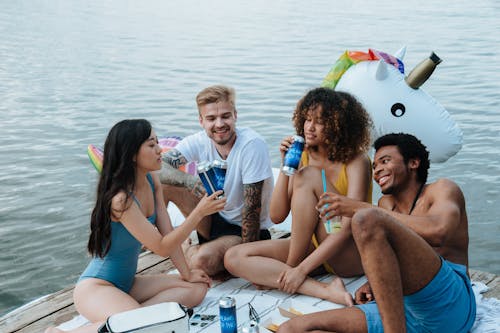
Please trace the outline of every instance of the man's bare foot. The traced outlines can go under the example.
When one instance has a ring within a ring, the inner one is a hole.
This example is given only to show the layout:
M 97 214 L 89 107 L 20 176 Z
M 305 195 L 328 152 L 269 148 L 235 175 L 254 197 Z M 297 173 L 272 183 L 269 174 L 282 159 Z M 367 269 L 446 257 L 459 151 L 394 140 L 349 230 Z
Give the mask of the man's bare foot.
M 326 287 L 328 294 L 328 300 L 335 303 L 345 305 L 349 307 L 353 306 L 354 302 L 352 296 L 346 289 L 342 279 L 337 277 L 335 277 L 330 284 Z

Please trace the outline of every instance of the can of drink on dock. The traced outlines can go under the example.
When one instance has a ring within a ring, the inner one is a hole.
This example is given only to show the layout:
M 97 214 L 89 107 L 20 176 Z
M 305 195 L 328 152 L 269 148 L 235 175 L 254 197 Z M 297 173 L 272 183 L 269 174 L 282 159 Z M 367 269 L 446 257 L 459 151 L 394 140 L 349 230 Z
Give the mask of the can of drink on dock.
M 249 323 L 243 327 L 241 332 L 244 333 L 259 333 L 259 328 L 258 323 L 254 321 L 250 321 L 250 323 Z
M 227 161 L 223 160 L 214 160 L 212 163 L 213 170 L 214 169 L 217 182 L 217 189 L 223 190 L 224 186 L 225 179 L 227 167 Z
M 293 175 L 297 170 L 299 166 L 301 158 L 302 153 L 304 148 L 304 138 L 295 134 L 293 137 L 293 142 L 291 146 L 286 153 L 284 159 L 282 170 L 283 173 L 289 176 Z
M 226 296 L 219 299 L 219 309 L 220 323 L 221 333 L 237 333 L 237 326 L 236 307 L 236 303 L 234 298 Z
M 198 164 L 197 169 L 198 175 L 200 179 L 203 184 L 208 195 L 210 195 L 219 190 L 223 190 L 223 186 L 219 188 L 219 181 L 214 167 L 211 162 L 203 161 Z

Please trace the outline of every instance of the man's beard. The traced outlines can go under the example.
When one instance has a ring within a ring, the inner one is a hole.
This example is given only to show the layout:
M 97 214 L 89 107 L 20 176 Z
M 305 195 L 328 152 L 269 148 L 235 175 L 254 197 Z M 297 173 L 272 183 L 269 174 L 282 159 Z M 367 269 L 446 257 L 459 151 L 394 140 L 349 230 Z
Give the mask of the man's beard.
M 390 195 L 394 193 L 394 187 L 392 186 L 390 186 L 384 190 L 381 190 L 382 194 L 386 195 Z
M 228 138 L 226 139 L 221 139 L 217 140 L 215 139 L 216 135 L 215 133 L 212 137 L 212 140 L 216 142 L 218 145 L 223 146 L 231 141 L 234 137 L 236 133 L 233 131 L 234 132 L 230 133 Z

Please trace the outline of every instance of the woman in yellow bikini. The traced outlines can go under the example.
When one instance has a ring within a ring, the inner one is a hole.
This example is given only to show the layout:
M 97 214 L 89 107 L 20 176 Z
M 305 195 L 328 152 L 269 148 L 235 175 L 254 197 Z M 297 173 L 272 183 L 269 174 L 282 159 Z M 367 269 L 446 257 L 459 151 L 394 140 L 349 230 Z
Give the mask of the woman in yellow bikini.
M 244 278 L 261 287 L 277 288 L 290 293 L 296 292 L 346 305 L 353 305 L 352 296 L 346 292 L 341 279 L 336 278 L 329 285 L 307 277 L 329 272 L 341 277 L 350 277 L 363 274 L 360 258 L 349 230 L 343 227 L 346 218 L 338 218 L 340 228 L 331 228 L 320 220 L 316 206 L 320 196 L 325 192 L 337 192 L 353 199 L 371 202 L 372 186 L 371 163 L 367 153 L 370 142 L 371 119 L 362 106 L 352 95 L 327 88 L 317 88 L 308 92 L 297 104 L 293 119 L 297 134 L 304 137 L 306 146 L 299 169 L 292 177 L 281 173 L 277 179 L 271 201 L 270 215 L 274 223 L 283 223 L 291 209 L 292 215 L 291 237 L 287 239 L 269 240 L 243 244 L 232 248 L 225 255 L 225 267 L 234 275 Z M 282 141 L 280 147 L 282 159 L 292 143 L 291 135 Z

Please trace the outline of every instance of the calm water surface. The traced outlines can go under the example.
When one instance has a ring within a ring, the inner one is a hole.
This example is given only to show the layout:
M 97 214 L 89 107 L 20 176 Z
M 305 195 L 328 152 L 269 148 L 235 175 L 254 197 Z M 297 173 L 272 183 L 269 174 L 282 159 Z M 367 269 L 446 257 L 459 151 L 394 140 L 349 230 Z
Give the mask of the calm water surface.
M 423 88 L 449 110 L 464 132 L 464 146 L 458 154 L 445 163 L 431 167 L 431 180 L 444 176 L 453 178 L 464 190 L 470 222 L 470 267 L 500 274 L 499 245 L 500 185 L 500 122 L 499 99 L 500 85 L 499 30 L 500 1 L 487 0 L 443 2 L 410 0 L 397 3 L 386 0 L 373 2 L 357 0 L 345 1 L 192 1 L 6 1 L 1 1 L 0 18 L 0 269 L 0 314 L 36 298 L 74 283 L 88 260 L 85 248 L 88 235 L 89 214 L 94 198 L 96 175 L 85 154 L 88 143 L 102 144 L 109 127 L 122 118 L 143 117 L 152 121 L 158 134 L 186 136 L 199 128 L 194 97 L 205 86 L 218 83 L 234 86 L 238 93 L 239 124 L 255 128 L 268 141 L 274 166 L 279 164 L 278 144 L 284 135 L 292 133 L 290 117 L 295 103 L 307 90 L 319 84 L 334 62 L 344 50 L 366 50 L 370 47 L 392 53 L 404 45 L 408 46 L 405 64 L 409 70 L 434 50 L 444 61 Z

